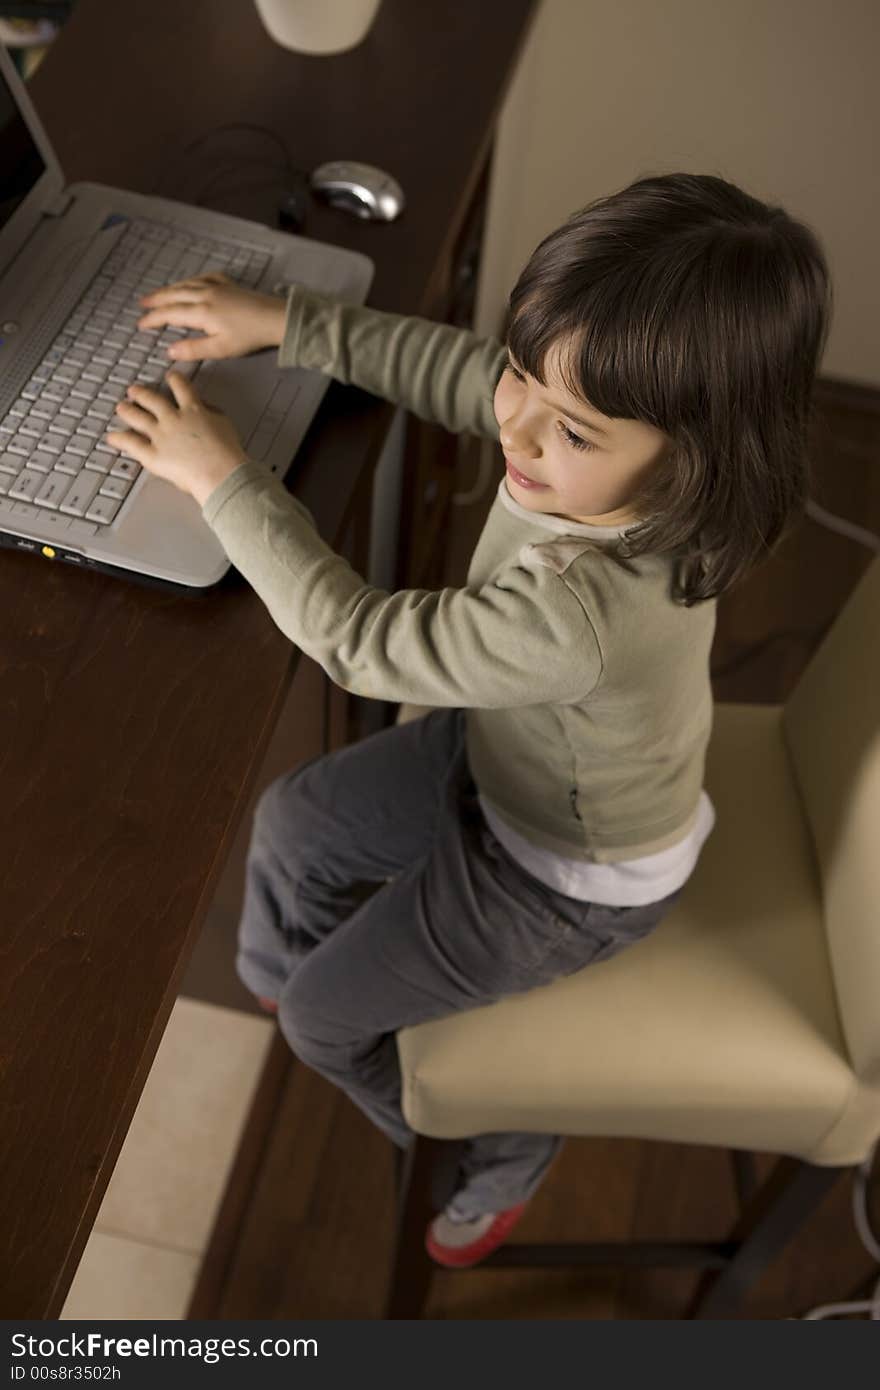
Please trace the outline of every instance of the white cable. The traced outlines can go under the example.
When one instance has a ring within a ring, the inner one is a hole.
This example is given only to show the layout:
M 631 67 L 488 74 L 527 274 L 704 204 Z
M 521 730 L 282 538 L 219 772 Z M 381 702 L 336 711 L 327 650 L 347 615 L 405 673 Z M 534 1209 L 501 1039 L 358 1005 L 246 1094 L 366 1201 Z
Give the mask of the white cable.
M 871 1226 L 868 1210 L 867 1193 L 868 1180 L 880 1147 L 880 1141 L 877 1141 L 854 1174 L 852 1202 L 854 1220 L 857 1232 L 864 1246 L 874 1259 L 880 1261 L 880 1243 Z M 880 1320 L 880 1277 L 869 1300 L 822 1305 L 803 1315 L 803 1320 L 816 1320 L 843 1314 L 868 1312 L 872 1320 Z
M 876 552 L 880 552 L 880 537 L 868 530 L 834 515 L 818 505 L 811 499 L 807 499 L 805 511 L 813 520 L 829 529 L 867 546 Z
M 853 1195 L 853 1211 L 856 1228 L 864 1246 L 875 1259 L 880 1263 L 880 1243 L 872 1229 L 868 1212 L 867 1191 L 868 1180 L 871 1172 L 880 1142 L 878 1141 L 856 1171 L 854 1178 Z

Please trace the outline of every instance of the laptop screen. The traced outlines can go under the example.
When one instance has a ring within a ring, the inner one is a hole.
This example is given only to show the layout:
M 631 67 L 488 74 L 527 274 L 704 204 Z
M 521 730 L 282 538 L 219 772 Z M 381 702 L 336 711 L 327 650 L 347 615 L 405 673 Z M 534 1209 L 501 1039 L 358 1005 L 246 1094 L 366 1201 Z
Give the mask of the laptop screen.
M 4 227 L 18 207 L 45 172 L 46 166 L 6 82 L 0 76 L 0 230 Z

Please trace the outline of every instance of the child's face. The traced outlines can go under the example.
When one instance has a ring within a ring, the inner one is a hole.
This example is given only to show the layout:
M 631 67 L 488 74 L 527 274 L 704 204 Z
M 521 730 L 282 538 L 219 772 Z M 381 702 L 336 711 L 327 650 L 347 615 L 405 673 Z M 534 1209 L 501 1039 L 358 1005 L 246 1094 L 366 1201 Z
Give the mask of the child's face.
M 558 350 L 550 349 L 545 362 L 546 388 L 534 378 L 520 372 L 515 361 L 504 370 L 494 395 L 494 409 L 507 466 L 507 486 L 512 498 L 528 509 L 594 525 L 623 525 L 641 520 L 627 508 L 651 469 L 659 465 L 672 446 L 668 437 L 656 428 L 637 420 L 608 418 L 567 391 L 558 373 Z M 517 480 L 516 472 L 541 485 L 532 488 Z

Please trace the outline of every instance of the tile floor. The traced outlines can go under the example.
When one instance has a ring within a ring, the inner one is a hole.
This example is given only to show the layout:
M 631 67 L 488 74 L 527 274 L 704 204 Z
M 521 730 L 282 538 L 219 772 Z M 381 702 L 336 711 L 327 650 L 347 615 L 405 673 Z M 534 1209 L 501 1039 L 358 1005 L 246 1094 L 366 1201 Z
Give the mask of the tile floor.
M 269 1019 L 179 996 L 173 1010 L 97 1218 L 61 1314 L 63 1320 L 110 1319 L 183 1319 L 226 1179 L 275 1025 Z

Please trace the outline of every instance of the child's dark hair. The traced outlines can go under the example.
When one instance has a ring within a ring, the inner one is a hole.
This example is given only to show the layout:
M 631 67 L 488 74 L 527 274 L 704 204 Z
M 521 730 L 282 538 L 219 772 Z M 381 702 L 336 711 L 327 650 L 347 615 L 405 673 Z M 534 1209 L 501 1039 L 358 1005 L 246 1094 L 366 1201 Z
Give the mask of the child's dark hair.
M 679 173 L 646 177 L 574 214 L 536 247 L 510 295 L 508 342 L 517 362 L 543 385 L 545 353 L 559 339 L 570 347 L 559 359 L 567 389 L 609 417 L 639 419 L 666 433 L 675 446 L 631 504 L 640 521 L 610 549 L 617 560 L 653 551 L 676 552 L 680 558 L 671 597 L 687 606 L 720 595 L 773 549 L 803 512 L 808 490 L 808 448 L 813 384 L 830 325 L 833 291 L 823 251 L 813 231 L 778 207 L 766 205 L 720 177 Z

